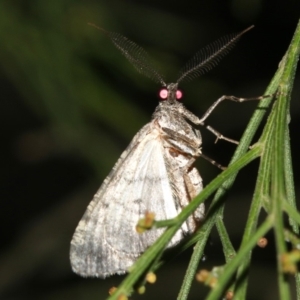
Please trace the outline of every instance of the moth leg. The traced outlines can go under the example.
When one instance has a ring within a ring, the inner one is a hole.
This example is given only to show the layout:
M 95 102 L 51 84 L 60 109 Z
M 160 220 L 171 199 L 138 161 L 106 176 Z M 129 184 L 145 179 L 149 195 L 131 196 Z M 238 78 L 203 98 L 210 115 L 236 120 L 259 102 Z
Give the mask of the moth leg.
M 193 140 L 180 133 L 177 132 L 171 129 L 166 127 L 162 127 L 162 129 L 166 135 L 166 139 L 168 142 L 170 144 L 176 149 L 183 153 L 187 154 L 193 157 L 199 157 L 201 154 L 200 146 L 201 144 L 201 139 L 197 139 Z
M 223 96 L 216 100 L 208 109 L 204 114 L 201 119 L 200 118 L 196 124 L 203 125 L 204 125 L 204 122 L 209 116 L 212 112 L 222 101 L 227 100 L 228 100 L 240 103 L 253 100 L 258 101 L 269 97 L 273 95 L 268 95 L 256 97 L 248 98 L 240 98 L 235 96 L 231 96 L 223 95 Z
M 175 149 L 179 151 L 190 155 L 193 157 L 197 157 L 201 156 L 212 164 L 216 166 L 222 170 L 225 170 L 226 168 L 212 159 L 208 157 L 201 152 L 200 146 L 201 136 L 197 143 L 196 141 L 188 139 L 187 137 L 183 135 L 168 128 L 162 128 L 168 135 L 168 141 Z M 188 169 L 191 167 L 194 162 L 195 161 L 192 161 L 187 168 Z M 187 149 L 191 150 L 193 151 L 186 151 Z
M 238 145 L 239 143 L 240 142 L 233 139 L 227 137 L 223 135 L 219 132 L 210 126 L 206 126 L 206 128 L 216 136 L 215 144 L 216 142 L 217 144 L 218 140 L 222 140 L 221 139 L 231 143 L 236 144 Z
M 196 136 L 197 136 L 198 139 L 202 141 L 202 137 L 200 131 L 201 130 L 195 129 L 195 131 L 194 131 Z
M 213 165 L 217 167 L 222 170 L 224 170 L 227 168 L 223 166 L 214 160 L 210 158 L 202 153 L 201 152 L 201 157 L 202 157 Z
M 253 100 L 258 101 L 272 96 L 274 95 L 268 95 L 256 97 L 248 98 L 239 98 L 235 96 L 228 96 L 224 95 L 214 102 L 208 109 L 202 117 L 202 118 L 198 120 L 195 124 L 204 125 L 204 122 L 209 116 L 212 112 L 222 101 L 227 100 L 233 101 L 239 103 L 240 103 Z M 215 143 L 220 139 L 222 139 L 237 145 L 239 144 L 239 141 L 226 137 L 216 130 L 210 126 L 205 126 L 208 130 L 212 132 L 216 137 Z

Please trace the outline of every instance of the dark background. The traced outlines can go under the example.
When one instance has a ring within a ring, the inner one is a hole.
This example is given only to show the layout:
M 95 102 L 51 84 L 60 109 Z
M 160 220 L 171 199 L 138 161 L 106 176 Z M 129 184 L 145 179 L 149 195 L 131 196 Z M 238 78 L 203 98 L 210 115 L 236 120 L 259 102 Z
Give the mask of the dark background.
M 68 258 L 69 244 L 74 230 L 91 198 L 135 133 L 149 120 L 157 104 L 157 93 L 159 86 L 136 71 L 101 32 L 86 24 L 92 22 L 108 30 L 121 33 L 146 49 L 168 80 L 176 80 L 177 71 L 200 48 L 227 34 L 240 31 L 253 24 L 255 28 L 244 36 L 234 49 L 209 73 L 190 82 L 180 84 L 185 92 L 185 105 L 200 117 L 213 101 L 225 94 L 247 97 L 261 95 L 272 77 L 289 44 L 299 18 L 300 1 L 288 1 L 224 1 L 130 1 L 126 0 L 94 1 L 0 1 L 0 83 L 1 185 L 0 224 L 1 232 L 0 255 L 0 299 L 104 299 L 110 286 L 119 284 L 121 277 L 117 276 L 105 280 L 83 279 L 71 272 Z M 226 206 L 225 221 L 234 245 L 238 248 L 247 216 L 258 164 L 254 162 L 240 173 Z M 268 249 L 255 249 L 247 299 L 278 299 L 276 279 L 275 255 L 270 234 Z M 239 139 L 256 105 L 252 103 L 237 104 L 228 102 L 221 105 L 208 120 L 209 124 L 231 138 Z M 157 283 L 150 287 L 141 299 L 175 299 L 192 251 L 188 251 L 159 270 Z M 299 163 L 299 82 L 299 75 L 295 82 L 291 112 L 291 139 L 295 171 L 295 182 L 298 183 L 300 174 L 296 167 Z M 227 165 L 236 146 L 221 141 L 214 145 L 214 137 L 203 128 L 203 152 L 223 165 Z M 224 263 L 217 233 L 211 236 L 211 244 L 206 251 L 207 260 L 201 267 L 210 268 Z M 197 165 L 206 184 L 221 171 L 200 158 Z M 207 288 L 195 282 L 189 299 L 200 299 L 208 292 Z

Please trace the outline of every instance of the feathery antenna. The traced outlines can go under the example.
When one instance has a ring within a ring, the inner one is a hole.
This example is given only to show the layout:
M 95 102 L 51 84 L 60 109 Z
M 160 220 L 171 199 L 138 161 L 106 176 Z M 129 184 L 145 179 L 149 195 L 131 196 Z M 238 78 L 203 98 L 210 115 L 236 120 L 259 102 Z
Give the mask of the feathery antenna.
M 135 68 L 138 72 L 143 74 L 156 82 L 160 82 L 163 86 L 167 86 L 163 78 L 159 73 L 152 65 L 150 58 L 147 52 L 141 47 L 132 41 L 118 33 L 109 32 L 91 23 L 87 23 L 90 25 L 101 31 L 110 38 L 112 42 L 121 52 Z
M 218 40 L 202 49 L 193 56 L 186 64 L 182 69 L 179 74 L 179 78 L 176 83 L 178 83 L 183 80 L 188 79 L 192 79 L 199 76 L 204 74 L 218 64 L 218 63 L 235 45 L 242 35 L 253 28 L 254 26 L 252 25 L 240 33 L 236 34 L 232 34 L 224 37 Z
M 204 74 L 215 66 L 235 45 L 242 35 L 250 30 L 254 27 L 253 25 L 238 34 L 232 34 L 224 37 L 205 47 L 195 54 L 186 64 L 179 73 L 179 77 L 176 83 L 178 83 L 183 80 L 193 79 L 194 78 Z M 161 74 L 153 67 L 148 53 L 141 47 L 132 41 L 118 33 L 109 32 L 100 27 L 99 27 L 92 23 L 87 24 L 103 32 L 121 52 L 135 68 L 138 72 L 159 83 L 163 86 L 167 85 Z

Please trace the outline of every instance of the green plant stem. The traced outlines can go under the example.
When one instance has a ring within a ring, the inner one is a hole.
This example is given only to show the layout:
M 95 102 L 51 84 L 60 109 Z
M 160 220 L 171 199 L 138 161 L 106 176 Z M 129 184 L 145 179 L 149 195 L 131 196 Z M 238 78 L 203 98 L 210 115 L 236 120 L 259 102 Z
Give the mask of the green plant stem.
M 261 157 L 258 173 L 257 181 L 251 206 L 249 212 L 245 229 L 243 236 L 242 242 L 240 248 L 242 248 L 248 243 L 256 228 L 258 219 L 262 203 L 265 207 L 269 207 L 269 188 L 270 184 L 271 164 L 271 159 L 272 147 L 265 147 L 265 143 L 266 144 L 271 141 L 273 137 L 272 135 L 274 123 L 275 115 L 273 106 L 273 108 L 268 119 L 261 137 L 258 143 L 264 145 L 264 151 Z M 240 266 L 238 270 L 236 280 L 239 284 L 237 285 L 234 293 L 235 299 L 240 300 L 245 299 L 246 295 L 247 288 L 248 282 L 248 274 L 247 274 L 251 259 L 251 252 L 249 252 Z
M 258 239 L 263 236 L 269 231 L 273 224 L 273 220 L 271 218 L 267 218 L 249 240 L 247 244 L 242 248 L 240 248 L 237 254 L 233 260 L 224 267 L 224 272 L 220 278 L 218 278 L 218 282 L 211 291 L 206 299 L 207 300 L 211 300 L 222 299 L 223 294 L 226 287 L 233 275 L 236 271 L 239 266 L 243 261 L 248 252 L 255 246 Z
M 295 273 L 296 290 L 297 298 L 297 300 L 300 300 L 300 287 L 299 289 L 300 285 L 300 275 L 298 271 L 296 275 Z
M 276 133 L 274 142 L 276 149 L 274 152 L 274 182 L 272 186 L 272 199 L 274 202 L 273 211 L 276 218 L 275 227 L 275 237 L 278 254 L 278 278 L 280 295 L 281 299 L 290 299 L 290 292 L 288 283 L 283 274 L 280 260 L 280 256 L 286 252 L 286 247 L 284 237 L 284 232 L 282 216 L 282 201 L 286 199 L 286 192 L 285 185 L 281 175 L 283 171 L 285 175 L 284 161 L 280 158 L 286 157 L 284 152 L 286 141 L 287 140 L 285 134 L 287 131 L 287 116 L 289 112 L 289 105 L 291 92 L 293 85 L 297 62 L 299 57 L 300 47 L 300 22 L 299 22 L 287 55 L 287 62 L 280 86 L 279 95 L 279 103 L 276 126 Z
M 296 222 L 297 222 L 298 227 L 300 224 L 300 214 L 292 205 L 287 202 L 285 203 L 283 203 L 283 208 L 287 213 L 290 217 L 291 218 Z
M 256 195 L 261 195 L 265 208 L 270 212 L 270 199 L 273 199 L 269 196 L 270 182 L 270 178 L 271 174 L 274 174 L 271 166 L 271 162 L 274 162 L 274 157 L 272 157 L 272 153 L 274 153 L 274 149 L 272 141 L 278 132 L 274 127 L 279 125 L 277 119 L 275 122 L 275 107 L 272 112 L 260 141 L 260 142 L 264 144 L 264 151 L 258 177 L 256 190 L 253 201 L 253 206 L 256 201 Z M 292 44 L 294 47 L 291 47 L 282 61 L 277 74 L 277 83 L 275 83 L 275 87 L 277 90 L 278 83 L 283 81 L 281 80 L 285 74 L 287 69 L 291 80 L 293 79 L 297 59 L 295 59 L 298 55 L 294 48 L 298 43 L 296 38 L 294 38 Z M 242 280 L 237 288 L 235 292 L 235 299 L 245 299 L 247 283 L 247 276 L 244 275 L 250 263 L 251 253 L 239 269 L 238 278 L 242 278 Z M 251 237 L 251 231 L 253 231 L 255 227 L 255 222 L 251 222 L 250 216 L 252 213 L 250 210 L 249 217 L 244 235 L 242 245 L 247 242 L 247 238 Z M 285 146 L 288 150 L 285 161 L 287 161 L 291 164 L 291 159 L 289 153 L 289 145 L 287 146 L 288 139 L 286 135 L 288 131 L 284 122 L 282 130 L 286 129 L 285 134 Z M 285 171 L 286 177 L 287 178 L 291 179 L 292 176 L 291 167 Z M 293 191 L 293 181 L 290 179 L 290 190 Z M 259 210 L 253 213 L 258 216 Z M 297 36 L 298 28 L 294 36 Z M 283 111 L 287 115 L 287 109 Z M 293 53 L 289 57 L 288 53 Z M 291 81 L 289 86 L 293 86 Z M 300 47 L 296 46 L 296 50 Z M 279 227 L 279 223 L 275 225 Z M 279 238 L 282 242 L 282 237 Z M 260 183 L 261 179 L 263 183 Z
M 297 63 L 299 58 L 300 50 L 300 22 L 299 20 L 291 45 L 289 48 L 288 66 L 284 75 L 283 80 L 284 90 L 287 89 L 286 93 L 287 101 L 290 101 L 290 97 L 296 71 Z M 296 209 L 295 197 L 293 177 L 290 148 L 288 133 L 288 128 L 286 128 L 285 145 L 285 167 L 286 191 L 287 201 Z M 297 299 L 300 299 L 300 274 L 298 271 L 295 276 Z M 289 219 L 295 233 L 299 233 L 299 227 L 294 224 L 289 215 Z
M 274 145 L 272 174 L 271 191 L 272 206 L 271 211 L 276 221 L 274 223 L 274 229 L 277 252 L 278 268 L 278 279 L 280 298 L 283 299 L 291 299 L 288 283 L 284 276 L 280 260 L 281 256 L 286 252 L 286 247 L 284 233 L 282 202 L 286 200 L 284 178 L 282 175 L 284 172 L 284 162 L 282 158 L 284 157 L 284 148 L 285 132 L 287 124 L 286 115 L 287 117 L 287 92 L 285 88 L 280 88 L 279 91 L 278 103 L 275 126 L 274 139 L 270 146 Z
M 289 136 L 289 131 L 288 127 L 287 127 L 285 135 L 285 164 L 284 162 L 285 170 L 285 174 L 286 190 L 287 202 L 295 209 L 293 210 L 297 210 L 296 204 L 295 187 L 293 176 L 292 160 L 291 156 L 291 152 Z M 297 225 L 297 223 L 289 214 L 289 222 L 293 229 L 294 233 L 299 234 L 299 222 Z
M 236 252 L 230 240 L 229 236 L 222 218 L 217 218 L 216 223 L 217 228 L 219 233 L 223 248 L 224 255 L 226 263 L 230 262 L 235 256 L 236 254 Z
M 214 224 L 214 219 L 213 217 L 207 221 L 203 226 L 203 230 L 201 230 L 201 237 L 194 247 L 193 252 L 193 254 L 190 260 L 180 291 L 177 297 L 177 300 L 182 300 L 187 299 L 191 286 L 193 279 L 194 281 L 196 271 L 198 267 L 199 263 L 200 260 L 203 255 L 204 248 L 208 239 L 209 235 Z

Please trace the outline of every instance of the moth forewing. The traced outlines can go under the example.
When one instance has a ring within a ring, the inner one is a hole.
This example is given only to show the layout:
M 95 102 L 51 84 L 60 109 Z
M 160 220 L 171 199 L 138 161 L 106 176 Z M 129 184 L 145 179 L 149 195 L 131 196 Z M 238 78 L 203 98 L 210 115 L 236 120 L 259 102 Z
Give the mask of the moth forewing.
M 202 181 L 198 172 L 190 163 L 194 158 L 184 150 L 190 147 L 188 151 L 198 153 L 186 140 L 178 141 L 176 146 L 171 142 L 175 138 L 170 134 L 165 133 L 167 128 L 175 132 L 184 130 L 191 139 L 193 131 L 191 125 L 187 123 L 182 116 L 178 119 L 178 110 L 172 115 L 172 109 L 164 103 L 159 106 L 154 115 L 152 121 L 148 124 L 136 135 L 98 191 L 91 202 L 77 228 L 71 243 L 71 262 L 74 272 L 84 276 L 90 276 L 105 277 L 116 273 L 123 274 L 147 248 L 162 234 L 165 229 L 153 229 L 141 234 L 137 233 L 136 226 L 139 219 L 143 217 L 146 212 L 154 212 L 156 220 L 164 220 L 176 217 L 181 211 L 202 188 Z M 203 217 L 205 206 L 201 205 L 195 215 L 191 217 L 182 226 L 169 243 L 168 248 L 180 242 L 185 235 L 194 231 L 198 221 Z M 197 148 L 201 142 L 194 133 L 194 138 L 198 141 Z

